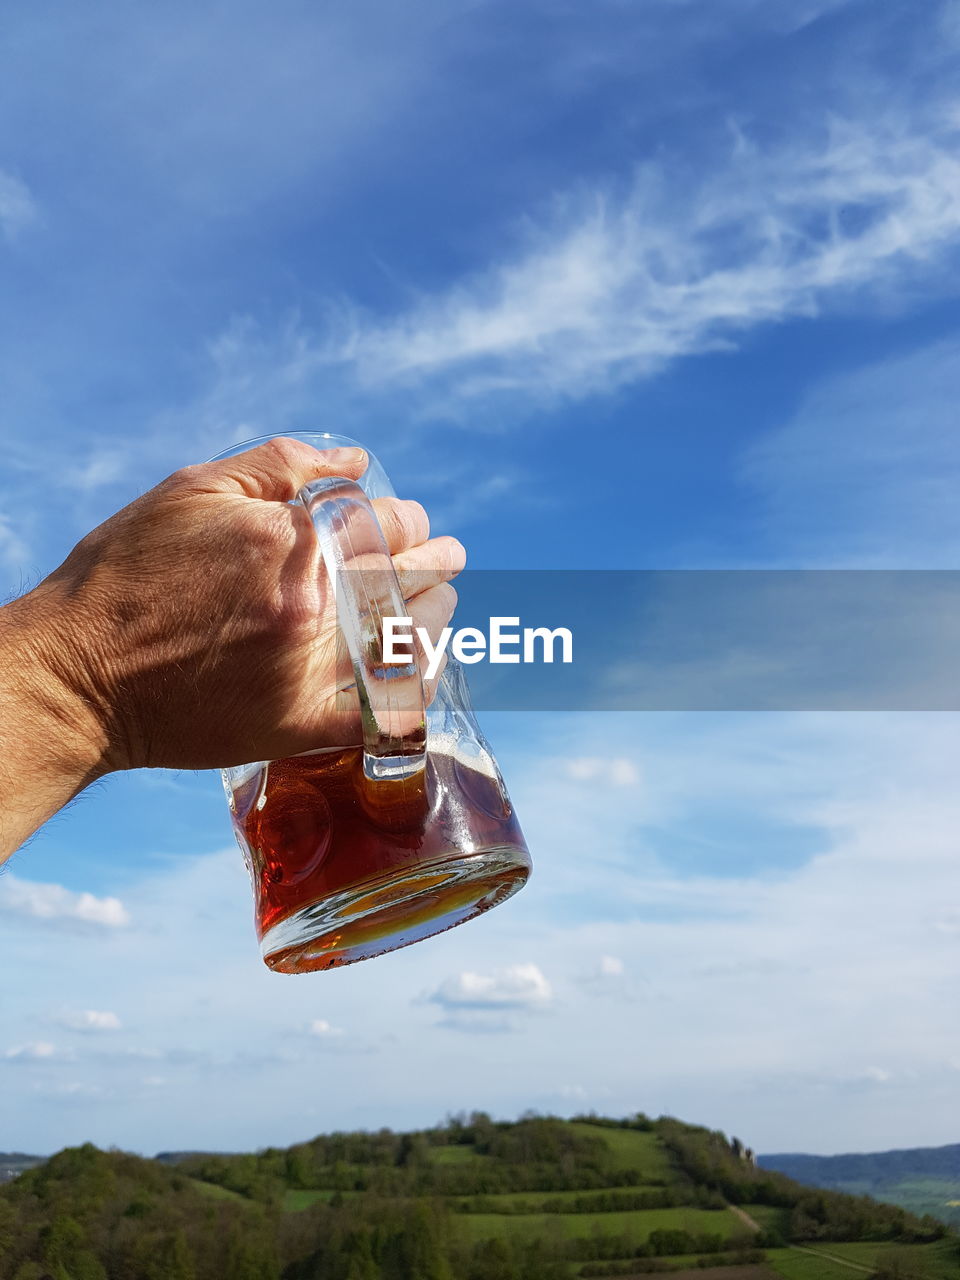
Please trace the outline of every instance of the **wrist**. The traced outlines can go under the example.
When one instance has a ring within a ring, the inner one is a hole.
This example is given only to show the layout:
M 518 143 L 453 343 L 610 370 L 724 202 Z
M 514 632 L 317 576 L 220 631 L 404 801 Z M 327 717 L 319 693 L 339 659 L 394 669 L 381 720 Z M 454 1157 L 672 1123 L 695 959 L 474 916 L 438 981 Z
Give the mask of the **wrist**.
M 60 795 L 61 804 L 109 770 L 109 741 L 105 726 L 93 702 L 85 695 L 79 630 L 57 588 L 45 580 L 34 591 L 0 609 L 0 693 L 2 697 L 1 725 L 4 752 L 23 761 L 30 771 L 31 784 Z

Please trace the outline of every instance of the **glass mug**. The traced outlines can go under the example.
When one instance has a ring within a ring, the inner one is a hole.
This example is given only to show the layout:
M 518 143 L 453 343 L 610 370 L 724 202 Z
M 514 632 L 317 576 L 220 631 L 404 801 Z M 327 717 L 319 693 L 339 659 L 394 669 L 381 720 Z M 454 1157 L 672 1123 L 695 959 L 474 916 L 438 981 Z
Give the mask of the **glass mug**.
M 252 882 L 261 955 L 270 969 L 284 974 L 323 970 L 377 956 L 452 928 L 505 901 L 527 881 L 532 863 L 496 761 L 474 717 L 462 667 L 450 656 L 431 704 L 426 708 L 418 664 L 384 664 L 382 618 L 407 616 L 407 609 L 370 498 L 395 495 L 379 462 L 368 452 L 368 467 L 359 482 L 330 476 L 308 483 L 296 497 L 311 517 L 326 573 L 335 590 L 340 638 L 347 649 L 361 711 L 362 744 L 225 769 L 222 776 L 234 830 Z M 284 433 L 321 449 L 357 445 L 351 439 L 325 433 Z M 273 437 L 263 435 L 217 454 L 218 460 L 254 447 Z

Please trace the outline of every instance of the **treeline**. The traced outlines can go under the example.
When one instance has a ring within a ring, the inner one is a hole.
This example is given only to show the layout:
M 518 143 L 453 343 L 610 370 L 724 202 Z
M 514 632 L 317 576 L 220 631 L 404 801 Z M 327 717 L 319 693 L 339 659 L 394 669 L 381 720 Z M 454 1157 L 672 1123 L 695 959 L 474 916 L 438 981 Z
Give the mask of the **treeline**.
M 617 1189 L 559 1199 L 515 1199 L 505 1202 L 481 1194 L 455 1204 L 456 1211 L 462 1213 L 514 1215 L 535 1214 L 588 1214 L 688 1207 L 707 1209 L 723 1209 L 727 1204 L 718 1192 L 689 1183 L 679 1183 L 673 1186 L 635 1191 Z
M 663 1274 L 681 1270 L 687 1271 L 690 1266 L 689 1259 L 678 1261 L 663 1257 L 638 1257 L 627 1261 L 621 1260 L 609 1263 L 589 1263 L 580 1268 L 579 1276 L 586 1277 L 634 1276 L 638 1274 Z M 732 1253 L 722 1253 L 711 1255 L 703 1255 L 697 1259 L 697 1269 L 706 1270 L 721 1267 L 753 1265 L 761 1263 L 766 1259 L 763 1250 L 754 1248 L 744 1248 Z
M 435 1130 L 400 1135 L 384 1129 L 376 1133 L 336 1133 L 285 1149 L 270 1148 L 255 1154 L 233 1156 L 213 1154 L 187 1155 L 177 1165 L 198 1178 L 266 1203 L 288 1188 L 340 1192 L 364 1192 L 383 1197 L 412 1196 L 472 1197 L 510 1192 L 596 1191 L 653 1184 L 637 1169 L 614 1169 L 603 1137 L 583 1137 L 561 1120 L 531 1115 L 513 1123 L 495 1123 L 486 1113 L 474 1112 L 469 1118 L 457 1115 Z M 432 1155 L 441 1147 L 462 1147 L 483 1158 L 462 1164 L 438 1162 Z M 692 1199 L 676 1203 L 700 1203 Z
M 765 1204 L 783 1209 L 781 1234 L 787 1242 L 824 1241 L 892 1241 L 922 1243 L 941 1239 L 948 1231 L 947 1226 L 929 1215 L 919 1218 L 898 1207 L 869 1198 L 799 1185 L 780 1173 L 755 1166 L 736 1139 L 728 1140 L 725 1134 L 691 1126 L 667 1117 L 657 1121 L 657 1132 L 685 1176 L 700 1185 L 711 1188 L 732 1204 Z
M 250 1280 L 280 1280 L 280 1261 L 273 1224 L 264 1208 L 241 1201 L 217 1200 L 201 1193 L 186 1177 L 152 1162 L 118 1152 L 104 1153 L 89 1144 L 60 1152 L 43 1165 L 28 1171 L 0 1191 L 0 1277 L 4 1280 L 128 1280 L 205 1280 L 224 1275 Z

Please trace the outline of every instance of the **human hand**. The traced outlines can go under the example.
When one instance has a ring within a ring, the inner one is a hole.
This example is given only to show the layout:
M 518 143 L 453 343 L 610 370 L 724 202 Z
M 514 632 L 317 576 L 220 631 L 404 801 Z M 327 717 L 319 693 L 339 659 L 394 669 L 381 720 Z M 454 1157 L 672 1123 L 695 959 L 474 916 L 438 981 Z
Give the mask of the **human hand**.
M 361 741 L 356 693 L 343 694 L 344 672 L 337 665 L 335 606 L 307 512 L 289 502 L 304 484 L 325 474 L 359 478 L 367 464 L 362 449 L 338 449 L 322 453 L 301 442 L 279 437 L 246 453 L 180 470 L 88 534 L 55 572 L 17 606 L 31 602 L 42 643 L 39 648 L 60 684 L 74 696 L 75 717 L 99 752 L 95 773 L 138 767 L 209 768 L 292 755 L 313 748 Z M 408 612 L 435 640 L 453 612 L 457 595 L 447 581 L 462 569 L 466 556 L 455 538 L 430 538 L 427 517 L 419 503 L 377 498 L 373 504 L 409 602 Z

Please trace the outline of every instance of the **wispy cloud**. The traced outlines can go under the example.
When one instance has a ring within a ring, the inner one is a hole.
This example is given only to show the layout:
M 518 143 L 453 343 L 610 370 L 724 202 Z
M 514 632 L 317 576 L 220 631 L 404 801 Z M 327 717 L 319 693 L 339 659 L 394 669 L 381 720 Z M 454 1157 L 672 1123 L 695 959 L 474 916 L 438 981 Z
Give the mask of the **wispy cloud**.
M 65 1056 L 52 1043 L 43 1041 L 36 1041 L 9 1047 L 2 1056 L 9 1061 L 52 1061 Z
M 485 402 L 505 396 L 546 402 L 610 391 L 655 374 L 680 357 L 731 347 L 756 327 L 881 298 L 887 306 L 922 282 L 939 290 L 952 288 L 940 267 L 960 241 L 960 103 L 944 102 L 916 117 L 892 109 L 876 119 L 826 116 L 815 135 L 758 142 L 731 121 L 724 155 L 714 155 L 706 168 L 699 157 L 681 154 L 639 165 L 630 181 L 580 188 L 555 199 L 548 214 L 528 216 L 499 260 L 384 321 L 343 300 L 330 303 L 324 326 L 317 332 L 294 317 L 279 333 L 264 333 L 248 318 L 238 318 L 209 349 L 216 377 L 196 416 L 221 441 L 262 420 L 297 418 L 322 379 L 325 396 L 347 406 L 354 395 L 417 393 L 415 417 L 461 418 Z
M 723 166 L 698 182 L 683 162 L 642 165 L 628 191 L 592 191 L 560 201 L 553 218 L 527 229 L 523 246 L 510 258 L 385 324 L 355 319 L 351 332 L 324 354 L 350 365 L 368 386 L 456 375 L 459 397 L 508 391 L 573 396 L 604 390 L 652 373 L 674 358 L 726 345 L 752 326 L 798 316 L 811 316 L 850 291 L 896 283 L 930 267 L 960 236 L 960 167 L 956 108 L 942 108 L 926 127 L 892 116 L 872 123 L 831 118 L 817 140 L 763 147 L 734 127 Z
M 75 892 L 56 884 L 28 881 L 7 873 L 0 880 L 0 911 L 53 923 L 68 922 L 112 928 L 128 925 L 130 917 L 122 902 L 116 897 L 99 897 L 87 892 Z
M 82 1032 L 106 1032 L 120 1030 L 122 1024 L 117 1014 L 111 1011 L 101 1011 L 89 1010 L 68 1010 L 61 1014 L 58 1019 L 60 1025 L 71 1030 Z
M 0 170 L 0 232 L 7 241 L 13 241 L 23 230 L 37 219 L 38 213 L 36 204 L 27 185 L 16 175 Z

